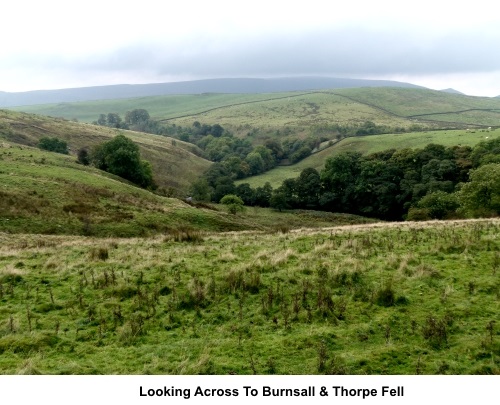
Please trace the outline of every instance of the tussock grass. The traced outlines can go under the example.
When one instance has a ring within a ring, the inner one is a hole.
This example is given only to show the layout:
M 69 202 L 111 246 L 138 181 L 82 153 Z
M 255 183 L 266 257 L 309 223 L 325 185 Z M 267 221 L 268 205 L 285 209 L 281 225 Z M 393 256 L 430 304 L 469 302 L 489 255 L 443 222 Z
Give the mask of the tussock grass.
M 38 247 L 38 241 L 47 240 L 43 235 L 0 235 L 8 244 L 0 249 L 0 367 L 4 373 L 81 374 L 175 374 L 305 374 L 328 373 L 371 374 L 494 374 L 500 372 L 500 346 L 498 324 L 498 306 L 500 291 L 495 264 L 499 243 L 500 222 L 492 220 L 383 224 L 289 231 L 285 234 L 262 232 L 205 233 L 201 242 L 179 242 L 161 235 L 133 239 L 50 236 L 50 247 Z M 466 247 L 467 251 L 454 252 L 435 248 L 439 244 L 445 246 L 452 243 Z M 105 261 L 98 258 L 100 248 L 109 252 Z

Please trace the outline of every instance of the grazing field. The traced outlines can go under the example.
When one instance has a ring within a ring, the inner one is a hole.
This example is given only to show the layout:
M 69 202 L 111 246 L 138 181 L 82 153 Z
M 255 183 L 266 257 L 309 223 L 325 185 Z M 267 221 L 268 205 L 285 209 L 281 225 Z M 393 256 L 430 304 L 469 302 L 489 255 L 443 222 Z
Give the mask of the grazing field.
M 439 144 L 448 147 L 458 145 L 467 145 L 472 147 L 482 141 L 500 137 L 500 129 L 484 129 L 466 130 L 449 130 L 431 131 L 397 134 L 390 134 L 348 137 L 333 145 L 313 154 L 297 163 L 289 166 L 279 166 L 265 173 L 236 181 L 239 184 L 248 182 L 252 188 L 261 187 L 268 181 L 273 188 L 279 187 L 286 178 L 297 178 L 305 168 L 312 167 L 319 171 L 323 168 L 326 161 L 329 157 L 347 151 L 355 151 L 365 154 L 375 153 L 390 149 L 422 148 L 431 143 Z
M 379 224 L 278 232 L 198 233 L 131 239 L 0 234 L 0 371 L 7 374 L 436 374 L 500 374 L 500 238 L 499 219 L 449 222 Z
M 15 107 L 11 110 L 20 111 L 70 119 L 76 118 L 81 121 L 89 123 L 96 120 L 100 113 L 114 112 L 124 116 L 126 112 L 135 109 L 146 109 L 153 119 L 164 120 L 183 116 L 200 114 L 208 110 L 222 108 L 233 105 L 251 103 L 272 99 L 278 99 L 296 94 L 304 94 L 304 92 L 296 93 L 248 94 L 219 94 L 213 93 L 193 95 L 178 95 L 156 96 L 126 99 L 115 99 L 96 101 L 51 104 Z
M 283 131 L 286 127 L 290 131 L 308 133 L 316 127 L 326 126 L 332 123 L 355 126 L 360 125 L 367 121 L 371 121 L 379 125 L 385 125 L 393 127 L 408 128 L 415 123 L 403 117 L 399 117 L 385 112 L 366 104 L 357 102 L 341 96 L 327 92 L 316 92 L 307 94 L 290 94 L 290 97 L 266 100 L 260 102 L 230 106 L 183 118 L 169 120 L 169 122 L 184 126 L 190 126 L 194 120 L 204 123 L 219 123 L 237 133 L 243 134 L 251 128 L 258 128 L 263 131 Z
M 439 115 L 443 113 L 448 113 L 453 112 L 458 113 L 464 111 L 473 110 L 482 111 L 492 117 L 496 117 L 496 125 L 498 125 L 498 118 L 500 111 L 500 99 L 488 97 L 477 97 L 446 93 L 446 92 L 422 89 L 381 88 L 374 91 L 367 88 L 359 88 L 355 89 L 340 89 L 332 91 L 336 94 L 345 96 L 350 98 L 354 101 L 375 106 L 402 117 L 414 118 L 425 115 L 424 119 L 429 118 L 429 119 L 442 120 Z M 486 116 L 478 116 L 474 124 L 485 125 L 489 125 L 480 120 Z M 450 122 L 464 122 L 459 119 L 454 119 Z
M 10 232 L 72 234 L 138 236 L 189 225 L 202 215 L 206 229 L 231 229 L 231 222 L 211 212 L 202 213 L 179 200 L 161 197 L 127 183 L 119 178 L 93 168 L 77 164 L 73 157 L 43 151 L 33 148 L 0 142 L 0 230 Z
M 191 126 L 194 120 L 211 125 L 218 123 L 244 136 L 252 128 L 257 128 L 262 131 L 273 131 L 287 129 L 296 133 L 304 132 L 308 133 L 316 127 L 333 123 L 349 125 L 371 121 L 377 124 L 403 128 L 409 128 L 416 124 L 428 128 L 463 128 L 469 125 L 473 127 L 500 126 L 500 100 L 496 98 L 472 97 L 424 89 L 404 88 L 351 88 L 318 91 L 256 94 L 213 94 L 162 96 L 86 102 L 14 107 L 15 110 L 89 122 L 95 121 L 101 113 L 115 112 L 123 116 L 128 111 L 140 108 L 148 110 L 152 118 L 184 126 Z

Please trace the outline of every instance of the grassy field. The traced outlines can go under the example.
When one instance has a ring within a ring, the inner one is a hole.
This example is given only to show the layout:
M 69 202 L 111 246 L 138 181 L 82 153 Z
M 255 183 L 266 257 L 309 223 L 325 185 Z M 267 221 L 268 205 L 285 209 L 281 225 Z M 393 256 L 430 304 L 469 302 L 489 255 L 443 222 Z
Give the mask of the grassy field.
M 354 88 L 319 91 L 259 94 L 209 94 L 147 97 L 141 98 L 19 107 L 15 110 L 89 122 L 96 120 L 100 113 L 114 112 L 123 115 L 128 111 L 138 108 L 147 109 L 153 118 L 189 127 L 195 120 L 208 124 L 218 123 L 234 131 L 243 135 L 251 128 L 258 128 L 263 131 L 274 131 L 286 127 L 295 132 L 308 131 L 309 127 L 331 123 L 348 124 L 355 124 L 370 120 L 379 125 L 399 126 L 405 129 L 416 123 L 430 128 L 441 127 L 461 127 L 467 125 L 499 126 L 500 100 L 495 98 L 472 97 L 422 89 L 390 88 Z
M 363 136 L 345 138 L 332 146 L 313 154 L 294 165 L 277 167 L 263 174 L 237 181 L 237 184 L 249 183 L 252 188 L 263 186 L 267 181 L 275 188 L 280 186 L 285 179 L 298 177 L 305 168 L 312 167 L 319 171 L 323 168 L 326 161 L 329 157 L 347 151 L 357 151 L 363 154 L 369 154 L 389 149 L 422 148 L 431 143 L 441 144 L 445 146 L 464 145 L 473 146 L 482 141 L 500 137 L 500 129 L 478 129 L 474 130 L 450 130 L 430 131 L 399 134 L 390 134 Z
M 169 235 L 138 239 L 96 238 L 0 234 L 0 372 L 7 374 L 496 374 L 500 373 L 500 287 L 498 275 L 500 268 L 500 220 L 361 225 L 325 229 L 275 232 L 205 233 L 190 241 L 180 241 Z
M 255 103 L 232 106 L 213 110 L 205 113 L 168 121 L 179 125 L 186 126 L 191 125 L 194 120 L 204 123 L 217 122 L 237 133 L 243 134 L 251 128 L 258 128 L 262 131 L 282 131 L 286 128 L 296 133 L 310 133 L 313 128 L 335 123 L 342 125 L 361 125 L 368 120 L 377 124 L 404 128 L 408 128 L 415 123 L 407 118 L 401 118 L 365 104 L 353 101 L 347 98 L 325 92 L 316 92 L 308 94 Z
M 69 119 L 75 118 L 81 121 L 89 123 L 96 120 L 101 113 L 113 112 L 124 116 L 126 112 L 135 109 L 146 109 L 153 119 L 164 120 L 189 115 L 195 115 L 211 109 L 222 108 L 236 104 L 257 102 L 270 99 L 277 99 L 290 96 L 290 93 L 254 94 L 215 94 L 211 93 L 198 95 L 178 95 L 156 96 L 126 99 L 114 99 L 97 101 L 51 104 L 15 107 L 10 109 L 19 111 Z
M 432 119 L 442 120 L 439 116 L 431 117 L 432 115 L 450 112 L 456 112 L 473 109 L 482 110 L 486 113 L 490 112 L 492 117 L 496 117 L 496 125 L 498 125 L 498 115 L 500 112 L 500 99 L 496 98 L 466 96 L 437 91 L 422 89 L 382 88 L 373 91 L 368 88 L 359 88 L 355 89 L 343 89 L 333 90 L 332 93 L 348 97 L 354 101 L 375 106 L 402 117 L 417 117 L 420 115 L 425 115 Z M 482 125 L 490 125 L 478 119 L 474 123 Z M 459 119 L 453 119 L 452 121 L 464 122 Z
M 212 163 L 198 156 L 202 152 L 194 145 L 166 137 L 109 128 L 74 122 L 37 115 L 0 110 L 0 138 L 8 141 L 30 146 L 36 146 L 41 137 L 56 137 L 67 142 L 72 156 L 75 158 L 77 151 L 84 146 L 88 148 L 108 140 L 120 133 L 124 134 L 135 142 L 139 146 L 142 158 L 148 161 L 152 164 L 154 179 L 159 186 L 166 188 L 175 188 L 179 193 L 186 192 L 191 182 L 198 178 Z

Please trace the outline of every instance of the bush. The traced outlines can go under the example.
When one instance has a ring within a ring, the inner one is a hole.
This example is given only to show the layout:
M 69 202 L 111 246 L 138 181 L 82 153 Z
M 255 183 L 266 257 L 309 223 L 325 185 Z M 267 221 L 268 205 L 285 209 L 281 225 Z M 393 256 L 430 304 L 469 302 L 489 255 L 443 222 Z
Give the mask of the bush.
M 449 217 L 454 215 L 459 206 L 459 203 L 456 195 L 447 193 L 443 191 L 435 191 L 437 192 L 430 193 L 426 195 L 419 201 L 417 205 L 418 207 L 427 211 L 429 217 L 433 219 L 441 219 Z
M 91 160 L 96 167 L 103 170 L 128 180 L 144 188 L 154 188 L 155 186 L 152 177 L 152 169 L 149 162 L 141 160 L 138 146 L 131 140 L 123 135 L 118 135 L 110 141 L 101 144 L 94 148 L 91 154 Z
M 239 197 L 235 195 L 231 194 L 228 194 L 223 197 L 220 201 L 220 203 L 227 206 L 228 210 L 228 212 L 234 215 L 238 212 L 240 212 L 244 211 L 244 205 L 243 200 Z
M 38 145 L 39 148 L 45 150 L 49 151 L 63 154 L 67 154 L 69 153 L 67 144 L 66 142 L 55 137 L 54 138 L 42 137 L 39 142 Z
M 86 166 L 90 164 L 90 158 L 88 150 L 84 148 L 80 149 L 79 149 L 77 153 L 77 162 Z

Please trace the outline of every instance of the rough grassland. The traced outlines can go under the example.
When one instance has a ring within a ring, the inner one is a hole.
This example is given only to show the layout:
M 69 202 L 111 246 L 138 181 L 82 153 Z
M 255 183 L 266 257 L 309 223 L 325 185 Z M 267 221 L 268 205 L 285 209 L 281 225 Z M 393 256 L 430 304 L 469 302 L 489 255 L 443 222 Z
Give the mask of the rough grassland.
M 287 223 L 288 227 L 317 226 L 330 226 L 334 224 L 364 223 L 370 220 L 356 216 L 314 212 L 279 213 L 268 209 L 250 209 L 242 216 L 229 215 L 224 208 L 210 205 L 193 207 L 177 199 L 161 197 L 127 183 L 121 179 L 91 167 L 87 167 L 76 163 L 74 157 L 43 151 L 35 148 L 0 142 L 0 231 L 18 233 L 74 234 L 102 236 L 142 236 L 188 228 L 195 230 L 227 231 L 257 229 L 273 229 Z
M 406 128 L 416 123 L 430 127 L 463 127 L 467 125 L 478 126 L 498 126 L 500 117 L 500 100 L 496 98 L 474 97 L 423 89 L 391 88 L 353 88 L 320 91 L 258 94 L 212 94 L 147 97 L 122 100 L 106 100 L 102 101 L 19 107 L 16 110 L 90 122 L 96 120 L 100 113 L 116 112 L 123 116 L 126 112 L 136 108 L 146 108 L 154 118 L 182 125 L 191 125 L 196 120 L 208 124 L 218 123 L 244 135 L 251 127 L 266 131 L 287 128 L 297 132 L 310 130 L 309 126 L 314 126 L 334 123 L 343 124 L 355 124 L 370 120 L 380 125 L 398 126 Z
M 71 122 L 64 120 L 29 114 L 0 110 L 0 138 L 8 141 L 30 146 L 36 146 L 41 137 L 56 137 L 67 142 L 71 153 L 75 157 L 78 150 L 84 147 L 88 148 L 108 140 L 120 133 L 124 134 L 138 144 L 143 159 L 147 160 L 152 164 L 154 179 L 159 186 L 166 188 L 171 187 L 181 191 L 187 191 L 191 182 L 198 178 L 212 163 L 196 155 L 201 153 L 197 147 L 191 144 L 165 137 L 129 131 L 125 131 L 86 124 Z
M 450 374 L 500 374 L 500 238 L 500 220 L 383 224 L 276 233 L 201 234 L 190 240 L 171 236 L 135 239 L 116 239 L 0 234 L 0 371 L 7 374 Z
M 0 231 L 36 233 L 106 235 L 139 236 L 196 224 L 197 228 L 210 230 L 243 229 L 235 225 L 231 225 L 234 221 L 214 211 L 196 209 L 175 199 L 161 197 L 127 183 L 116 177 L 92 168 L 77 164 L 73 157 L 43 151 L 33 148 L 0 142 Z

